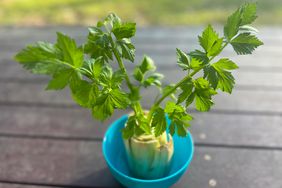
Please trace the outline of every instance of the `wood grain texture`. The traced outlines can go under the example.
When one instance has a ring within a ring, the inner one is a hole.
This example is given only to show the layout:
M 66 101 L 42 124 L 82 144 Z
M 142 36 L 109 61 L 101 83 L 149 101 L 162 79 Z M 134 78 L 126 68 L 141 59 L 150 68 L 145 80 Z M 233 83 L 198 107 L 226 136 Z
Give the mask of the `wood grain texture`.
M 24 40 L 26 39 L 30 40 L 37 37 L 40 39 L 50 37 L 54 37 L 57 31 L 65 33 L 74 37 L 83 36 L 87 35 L 88 31 L 87 32 L 87 27 L 80 27 L 72 26 L 68 27 L 60 26 L 54 27 L 20 27 L 22 28 L 4 27 L 0 28 L 0 38 L 3 39 L 11 39 L 9 40 L 16 39 L 14 40 L 20 39 Z M 180 39 L 187 39 L 197 40 L 195 37 L 200 34 L 204 27 L 194 26 L 196 27 L 190 27 L 181 26 L 179 27 L 155 27 L 137 28 L 136 36 L 139 37 L 146 38 L 154 40 L 157 40 L 165 38 Z M 258 28 L 260 31 L 259 36 L 265 40 L 280 41 L 282 40 L 281 32 L 282 32 L 281 27 L 260 27 Z M 222 35 L 222 26 L 214 28 Z M 33 32 L 31 36 L 31 31 Z
M 29 84 L 15 83 L 0 83 L 1 92 L 0 95 L 0 102 L 4 104 L 10 103 L 19 104 L 23 103 L 28 104 L 51 106 L 77 106 L 71 99 L 69 90 L 68 89 L 60 91 L 45 91 L 44 89 L 45 85 L 35 84 L 27 83 Z M 281 93 L 278 91 L 270 91 L 258 90 L 254 91 L 244 90 L 237 90 L 235 89 L 231 96 L 227 94 L 221 93 L 214 97 L 215 105 L 213 109 L 220 110 L 248 111 L 257 112 L 274 112 L 282 113 L 282 102 Z M 150 107 L 158 93 L 158 90 L 154 88 L 147 90 L 143 90 L 141 93 L 142 99 L 142 103 L 146 108 Z
M 202 29 L 198 27 L 192 28 L 186 28 L 177 28 L 173 29 L 167 28 L 147 28 L 138 30 L 137 34 L 133 41 L 136 45 L 137 53 L 138 56 L 142 56 L 144 53 L 153 56 L 155 55 L 169 57 L 175 57 L 175 48 L 177 47 L 185 50 L 190 51 L 197 47 L 198 48 L 197 36 L 201 33 Z M 10 29 L 0 28 L 0 44 L 0 51 L 5 52 L 16 52 L 25 46 L 26 44 L 33 43 L 39 40 L 53 42 L 56 40 L 56 31 L 64 32 L 78 40 L 79 44 L 83 43 L 87 34 L 87 28 L 67 27 L 52 28 L 26 28 L 18 30 L 9 28 Z M 282 38 L 280 27 L 276 29 L 262 28 L 259 36 L 263 42 L 264 41 L 265 45 L 261 47 L 255 52 L 254 57 L 265 57 L 266 53 L 269 56 L 280 57 Z M 234 56 L 233 50 L 230 47 L 226 49 L 226 55 Z M 30 33 L 34 33 L 31 36 Z
M 118 187 L 119 185 L 113 178 L 106 166 L 101 153 L 101 142 L 68 141 L 48 140 L 14 139 L 0 138 L 1 144 L 1 148 L 0 159 L 6 163 L 0 163 L 1 170 L 0 175 L 1 179 L 39 183 L 79 186 L 95 186 Z M 281 162 L 282 152 L 276 151 L 262 151 L 239 149 L 235 149 L 196 147 L 195 155 L 190 168 L 184 176 L 174 187 L 177 188 L 195 187 L 208 188 L 210 179 L 216 180 L 218 187 L 240 187 L 263 188 L 267 187 L 278 188 L 282 185 L 282 181 L 280 175 L 282 172 L 282 164 Z
M 282 65 L 281 62 L 281 57 L 280 55 L 276 56 L 272 56 L 268 54 L 264 54 L 264 56 L 260 57 L 259 57 L 255 54 L 251 55 L 239 56 L 234 55 L 232 56 L 219 56 L 222 57 L 228 57 L 235 62 L 241 67 L 238 71 L 251 71 L 255 72 L 259 70 L 262 71 L 267 72 L 272 71 L 277 72 L 277 71 L 281 72 Z M 177 58 L 175 53 L 171 54 L 172 55 L 159 54 L 151 53 L 150 57 L 154 60 L 156 65 L 159 67 L 171 67 L 176 66 L 176 64 Z M 11 69 L 9 66 L 16 66 L 12 68 L 13 69 L 17 68 L 15 69 L 21 70 L 18 73 L 22 72 L 21 66 L 16 63 L 12 58 L 16 55 L 17 51 L 10 51 L 6 52 L 0 51 L 0 64 L 2 68 L 0 69 Z M 143 58 L 143 54 L 137 54 L 135 59 L 135 63 L 133 64 L 129 62 L 127 62 L 124 64 L 128 67 L 132 67 L 136 64 L 139 64 Z M 5 72 L 4 70 L 0 73 Z M 175 50 L 172 51 L 175 52 Z
M 49 92 L 44 91 L 48 78 L 44 76 L 33 75 L 22 69 L 13 59 L 14 54 L 27 44 L 40 40 L 55 42 L 55 31 L 62 31 L 77 39 L 79 44 L 83 43 L 87 34 L 87 29 L 78 27 L 52 27 L 48 28 L 0 28 L 0 188 L 12 188 L 75 187 L 120 187 L 119 183 L 112 177 L 103 159 L 101 151 L 101 140 L 110 123 L 128 111 L 116 111 L 112 117 L 103 123 L 92 119 L 90 112 L 77 106 L 72 101 L 68 90 Z M 199 113 L 193 109 L 189 110 L 195 118 L 190 129 L 193 135 L 196 146 L 196 152 L 190 169 L 174 187 L 179 188 L 205 188 L 212 187 L 211 183 L 216 183 L 215 187 L 230 188 L 244 187 L 253 188 L 282 188 L 282 182 L 282 135 L 281 123 L 282 117 L 282 65 L 281 61 L 282 41 L 282 28 L 261 28 L 259 36 L 265 45 L 261 47 L 251 56 L 236 56 L 229 46 L 221 57 L 228 56 L 242 68 L 235 73 L 237 85 L 231 96 L 222 93 L 215 97 L 215 107 L 208 113 Z M 144 53 L 152 56 L 155 60 L 160 72 L 166 76 L 163 83 L 174 82 L 182 78 L 184 74 L 175 64 L 176 60 L 175 47 L 188 51 L 197 47 L 197 36 L 203 28 L 196 27 L 162 28 L 156 28 L 142 28 L 138 30 L 136 37 L 133 41 L 137 47 L 136 62 L 140 62 Z M 143 103 L 146 109 L 151 105 L 157 89 L 142 91 Z M 128 70 L 132 70 L 133 65 L 126 62 Z
M 63 186 L 49 185 L 33 185 L 29 183 L 23 182 L 24 183 L 20 182 L 16 183 L 8 182 L 9 183 L 4 182 L 6 183 L 0 183 L 0 188 L 64 188 Z
M 127 111 L 118 111 L 109 119 L 102 123 L 100 121 L 92 119 L 90 112 L 86 110 L 78 108 L 66 108 L 62 109 L 30 107 L 6 106 L 0 106 L 0 136 L 11 137 L 18 137 L 56 139 L 65 139 L 76 140 L 80 139 L 89 140 L 102 140 L 104 133 L 112 121 L 129 112 Z M 196 143 L 224 144 L 228 145 L 243 146 L 282 147 L 282 131 L 281 126 L 282 116 L 276 116 L 258 115 L 258 116 L 226 114 L 202 113 L 193 112 L 194 119 L 191 123 L 191 128 L 189 129 L 192 133 Z
M 236 80 L 236 84 L 240 86 L 268 86 L 269 88 L 282 87 L 282 68 L 276 67 L 257 67 L 253 69 L 248 66 L 246 66 L 238 70 L 234 71 L 234 75 Z M 36 75 L 32 74 L 26 70 L 24 70 L 21 66 L 14 62 L 10 64 L 1 65 L 0 74 L 0 82 L 6 82 L 4 83 L 15 82 L 19 80 L 22 82 L 43 83 L 41 82 L 47 83 L 50 78 L 46 76 L 42 75 Z M 178 67 L 179 66 L 169 64 L 167 65 L 158 65 L 157 71 L 165 75 L 163 82 L 166 83 L 176 82 L 183 78 L 187 74 Z M 133 69 L 132 66 L 127 66 L 130 73 Z
M 0 163 L 0 179 L 5 180 L 40 183 L 76 185 L 103 186 L 114 187 L 117 183 L 110 174 L 110 173 L 106 166 L 101 153 L 101 142 L 62 141 L 23 139 L 10 139 L 0 138 L 1 142 L 1 152 L 0 157 L 1 161 L 5 161 L 5 163 Z

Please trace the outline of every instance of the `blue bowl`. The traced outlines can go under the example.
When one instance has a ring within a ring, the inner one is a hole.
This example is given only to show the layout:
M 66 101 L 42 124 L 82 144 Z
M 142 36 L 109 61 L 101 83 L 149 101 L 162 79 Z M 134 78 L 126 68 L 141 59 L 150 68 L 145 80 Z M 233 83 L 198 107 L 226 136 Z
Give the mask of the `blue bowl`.
M 126 155 L 121 133 L 121 130 L 127 120 L 128 116 L 125 115 L 120 118 L 111 124 L 104 137 L 103 142 L 103 154 L 107 164 L 113 176 L 123 185 L 127 187 L 134 188 L 164 188 L 169 187 L 176 183 L 184 173 L 189 165 L 192 159 L 194 151 L 193 139 L 190 133 L 184 138 L 176 136 L 173 137 L 174 143 L 174 154 L 172 160 L 172 166 L 169 174 L 165 177 L 159 179 L 149 180 L 134 178 L 130 172 L 129 168 L 127 164 Z

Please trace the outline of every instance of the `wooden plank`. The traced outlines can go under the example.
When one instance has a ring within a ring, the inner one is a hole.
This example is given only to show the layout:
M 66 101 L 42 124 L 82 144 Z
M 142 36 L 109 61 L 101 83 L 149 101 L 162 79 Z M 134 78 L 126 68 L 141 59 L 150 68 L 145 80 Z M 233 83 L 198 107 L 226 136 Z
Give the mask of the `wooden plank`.
M 258 188 L 269 187 L 278 188 L 282 186 L 282 181 L 280 177 L 282 168 L 281 167 L 281 152 L 275 151 L 265 152 L 261 151 L 249 150 L 223 149 L 217 148 L 196 148 L 196 152 L 190 170 L 185 174 L 185 178 L 182 178 L 174 187 L 201 187 L 205 188 L 212 187 L 243 187 Z
M 198 42 L 197 35 L 192 35 L 188 38 L 173 38 L 172 36 L 166 35 L 167 36 L 160 37 L 148 38 L 140 37 L 136 36 L 132 41 L 136 46 L 136 50 L 158 51 L 162 51 L 167 52 L 171 51 L 174 52 L 176 47 L 183 49 L 187 49 L 191 50 L 195 48 L 199 48 L 199 44 Z M 16 38 L 0 38 L 1 43 L 0 47 L 2 51 L 6 51 L 16 49 L 22 48 L 28 44 L 34 43 L 38 41 L 47 41 L 51 43 L 56 42 L 56 34 L 54 33 L 50 36 L 46 35 L 39 38 L 35 36 Z M 277 50 L 281 49 L 282 40 L 268 40 L 264 41 L 265 45 L 258 49 L 264 48 L 260 51 L 266 52 L 271 50 Z M 80 35 L 74 37 L 79 45 L 83 43 L 87 40 L 87 35 Z M 232 48 L 228 48 L 224 51 L 232 51 Z M 264 36 L 260 36 L 261 40 L 263 40 Z
M 12 181 L 24 181 L 36 183 L 68 185 L 79 186 L 93 186 L 120 187 L 110 174 L 106 166 L 101 153 L 101 143 L 99 142 L 70 141 L 41 139 L 18 139 L 0 138 L 1 144 L 1 148 L 0 159 L 6 163 L 0 163 L 1 170 L 0 179 Z M 216 181 L 219 187 L 228 187 L 232 188 L 243 187 L 250 187 L 263 188 L 267 187 L 278 188 L 282 185 L 282 180 L 280 176 L 282 172 L 281 151 L 275 151 L 253 150 L 204 147 L 197 147 L 195 153 L 190 169 L 178 183 L 173 187 L 177 188 L 184 187 L 209 187 L 209 181 Z
M 281 79 L 282 81 L 282 66 L 270 67 L 265 67 L 264 65 L 260 66 L 255 66 L 255 67 L 246 65 L 248 66 L 243 66 L 239 69 L 233 72 L 236 82 L 236 87 L 246 88 L 246 86 L 258 86 L 256 87 L 262 86 L 268 87 L 267 90 L 271 89 L 271 88 L 275 89 L 282 86 Z M 44 84 L 46 85 L 50 79 L 50 77 L 43 75 L 35 75 L 26 70 L 23 69 L 22 66 L 17 64 L 13 62 L 14 63 L 0 65 L 0 82 L 10 83 L 10 82 L 33 83 Z M 165 76 L 163 80 L 164 84 L 176 82 L 183 78 L 186 74 L 186 72 L 181 70 L 177 65 L 167 65 L 157 65 L 158 67 L 157 71 L 161 73 Z M 133 71 L 133 66 L 127 66 L 129 74 Z
M 278 72 L 281 73 L 282 71 L 282 65 L 280 64 L 279 63 L 279 59 L 275 58 L 265 58 L 261 59 L 255 58 L 251 56 L 237 56 L 236 58 L 232 58 L 232 60 L 238 64 L 240 68 L 239 67 L 238 72 L 268 72 L 274 73 Z M 27 71 L 24 71 L 21 65 L 10 59 L 13 57 L 9 57 L 9 59 L 6 59 L 0 60 L 1 72 L 0 76 L 2 77 L 6 77 L 10 74 L 18 74 L 20 75 L 14 75 L 20 78 L 21 78 L 25 77 L 22 74 Z M 171 57 L 168 59 L 164 58 L 160 56 L 154 56 L 155 63 L 159 69 L 163 70 L 168 69 L 175 69 L 175 71 L 181 72 L 181 70 L 177 65 L 175 61 L 176 61 L 176 57 Z M 129 71 L 141 62 L 143 57 L 139 56 L 136 59 L 136 63 L 133 64 L 131 63 L 126 62 L 125 65 Z M 112 67 L 117 67 L 114 63 Z M 26 73 L 25 76 L 29 76 Z
M 1 92 L 0 97 L 0 101 L 11 102 L 32 102 L 44 104 L 58 104 L 73 105 L 74 103 L 71 99 L 69 90 L 64 90 L 60 92 L 60 95 L 58 92 L 50 91 L 46 91 L 43 89 L 47 86 L 35 84 L 8 83 L 7 84 L 3 83 L 0 83 Z
M 52 36 L 58 31 L 66 33 L 74 37 L 78 36 L 87 35 L 87 27 L 79 27 L 75 26 L 75 27 L 71 26 L 67 27 L 63 26 L 58 26 L 54 27 L 40 27 L 42 28 L 37 27 L 31 28 L 33 27 L 19 27 L 15 28 L 11 27 L 0 27 L 0 38 L 5 38 L 18 39 L 15 37 L 22 38 L 31 38 L 38 37 L 39 39 L 48 36 Z M 137 28 L 136 36 L 144 38 L 152 38 L 156 39 L 161 38 L 165 38 L 166 36 L 170 36 L 170 38 L 179 39 L 191 38 L 193 39 L 203 31 L 204 27 L 195 26 L 197 27 L 189 26 L 183 27 L 151 27 Z M 259 27 L 260 33 L 258 34 L 266 40 L 282 40 L 281 32 L 282 28 L 280 27 L 276 27 L 270 26 L 272 27 Z M 218 26 L 220 27 L 216 27 L 216 30 L 222 33 L 222 26 Z
M 234 54 L 231 55 L 233 56 L 220 56 L 223 57 L 227 57 L 229 58 L 238 64 L 241 68 L 253 66 L 251 67 L 265 67 L 263 68 L 272 67 L 282 67 L 281 62 L 280 64 L 281 55 L 275 56 L 270 55 L 263 53 L 260 54 L 264 56 L 260 56 L 259 54 L 247 55 L 243 55 L 239 56 Z M 177 58 L 176 58 L 176 53 L 167 55 L 166 53 L 158 54 L 150 53 L 150 57 L 155 61 L 156 65 L 161 66 L 165 65 L 166 66 L 172 66 L 176 65 Z M 0 51 L 0 65 L 1 67 L 3 63 L 5 66 L 9 65 L 13 65 L 16 63 L 13 59 L 16 53 L 16 51 L 3 52 Z M 135 64 L 139 64 L 140 63 L 142 59 L 144 54 L 138 53 L 136 55 Z M 126 65 L 131 66 L 135 65 L 126 61 Z
M 95 139 L 101 140 L 107 128 L 114 120 L 129 112 L 127 111 L 116 111 L 114 115 L 103 123 L 97 120 L 92 119 L 90 112 L 85 109 L 75 108 L 77 109 L 69 108 L 61 109 L 33 107 L 5 106 L 0 106 L 0 136 L 29 137 L 37 137 L 58 139 L 63 138 L 74 139 L 84 139 L 88 140 Z M 281 126 L 282 116 L 275 116 L 261 115 L 257 116 L 234 114 L 200 113 L 192 112 L 194 119 L 191 123 L 190 131 L 191 131 L 196 142 L 197 143 L 203 143 L 247 146 L 268 147 L 282 147 L 282 131 Z
M 236 84 L 235 86 L 241 87 L 242 86 L 251 86 L 255 87 L 266 86 L 270 88 L 273 87 L 273 88 L 282 86 L 281 79 L 282 81 L 282 75 L 280 72 L 270 71 L 262 72 L 264 71 L 258 71 L 254 72 L 250 70 L 238 69 L 240 70 L 233 71 L 233 74 L 235 78 Z M 186 76 L 187 72 L 183 71 L 178 67 L 174 66 L 173 68 L 164 68 L 160 67 L 159 72 L 166 76 L 163 80 L 166 83 L 176 83 Z M 202 74 L 198 74 L 198 76 L 202 76 Z
M 192 28 L 174 29 L 166 28 L 142 29 L 138 32 L 136 37 L 133 41 L 136 45 L 137 50 L 137 54 L 141 55 L 145 53 L 150 55 L 153 54 L 159 54 L 169 56 L 175 55 L 175 49 L 176 47 L 180 48 L 184 50 L 190 50 L 198 47 L 197 37 L 202 28 L 196 27 L 198 28 Z M 10 28 L 3 29 L 3 33 L 0 38 L 0 50 L 8 52 L 13 51 L 15 52 L 22 48 L 27 44 L 40 40 L 54 42 L 56 37 L 54 32 L 57 30 L 61 30 L 67 33 L 75 38 L 81 43 L 85 41 L 85 37 L 87 34 L 87 28 L 63 28 L 57 27 L 48 29 L 43 28 L 39 29 L 32 28 L 24 30 L 21 32 L 15 31 Z M 257 55 L 260 56 L 264 53 L 271 55 L 279 56 L 281 51 L 282 35 L 274 29 L 273 30 L 269 38 L 269 32 L 263 31 L 258 36 L 264 41 L 265 45 L 261 47 L 257 50 Z M 226 50 L 229 55 L 232 50 L 231 48 L 227 48 Z M 5 33 L 9 33 L 9 35 L 5 37 Z M 31 32 L 34 35 L 30 35 Z
M 236 84 L 245 88 L 248 86 L 255 86 L 259 88 L 259 86 L 266 86 L 269 88 L 274 87 L 272 88 L 282 87 L 282 67 L 271 68 L 271 67 L 265 68 L 267 67 L 242 67 L 241 69 L 234 71 L 234 75 L 236 80 Z M 47 84 L 49 77 L 44 75 L 35 75 L 25 70 L 19 65 L 15 63 L 0 65 L 0 82 L 6 82 L 4 83 L 15 82 L 30 82 L 35 83 L 37 82 L 41 84 L 43 83 Z M 173 83 L 178 81 L 183 78 L 186 74 L 186 72 L 181 70 L 177 65 L 158 65 L 158 72 L 162 73 L 166 77 L 163 79 L 165 83 Z M 133 72 L 133 66 L 128 66 L 128 72 Z
M 250 112 L 265 113 L 282 113 L 282 99 L 280 91 L 270 91 L 258 90 L 254 91 L 244 90 L 237 90 L 235 89 L 231 96 L 227 94 L 223 93 L 219 93 L 214 99 L 215 103 L 214 109 L 218 110 L 237 111 L 242 111 L 242 113 Z M 0 96 L 0 100 L 2 104 L 18 103 L 21 104 L 29 104 L 49 106 L 76 106 L 71 99 L 68 89 L 58 92 L 59 91 L 45 91 L 44 88 L 46 86 L 35 84 L 11 83 L 0 83 L 1 92 Z M 147 109 L 153 102 L 158 92 L 157 88 L 153 88 L 148 90 L 142 90 L 141 95 L 143 97 L 142 102 Z
M 9 183 L 0 183 L 0 187 L 3 188 L 47 188 L 50 186 L 40 186 L 27 184 L 23 184 Z M 52 186 L 52 188 L 61 188 L 63 187 L 56 186 Z
M 101 153 L 101 142 L 77 142 L 63 141 L 24 139 L 14 139 L 0 138 L 1 142 L 1 150 L 0 159 L 6 163 L 0 163 L 0 179 L 4 180 L 28 182 L 30 183 L 59 184 L 73 185 L 104 186 L 109 187 L 118 185 L 111 175 L 106 166 Z
M 109 125 L 116 119 L 125 114 L 129 112 L 129 110 L 123 111 L 116 111 L 114 115 L 110 118 L 103 122 L 93 119 L 89 110 L 80 108 L 48 108 L 34 107 L 4 106 L 0 106 L 0 136 L 9 135 L 14 134 L 12 135 L 41 136 L 51 136 L 60 138 L 65 137 L 69 138 L 102 139 L 105 132 Z
M 198 45 L 195 43 L 191 45 L 181 44 L 182 45 L 178 44 L 172 46 L 162 45 L 158 45 L 154 44 L 142 45 L 136 44 L 136 50 L 137 48 L 136 55 L 139 56 L 143 56 L 143 54 L 148 54 L 146 55 L 152 56 L 157 55 L 167 57 L 174 56 L 175 58 L 175 49 L 176 47 L 180 48 L 185 51 L 190 51 L 195 49 L 199 49 Z M 275 46 L 271 45 L 265 45 L 261 47 L 258 48 L 253 54 L 253 56 L 260 57 L 270 56 L 271 57 L 280 57 L 282 48 L 280 47 Z M 14 45 L 9 44 L 11 45 L 6 44 L 8 45 L 0 45 L 0 50 L 4 53 L 15 53 L 15 54 L 27 45 L 28 44 Z M 227 47 L 222 53 L 222 56 L 232 57 L 237 56 L 234 51 L 231 47 Z

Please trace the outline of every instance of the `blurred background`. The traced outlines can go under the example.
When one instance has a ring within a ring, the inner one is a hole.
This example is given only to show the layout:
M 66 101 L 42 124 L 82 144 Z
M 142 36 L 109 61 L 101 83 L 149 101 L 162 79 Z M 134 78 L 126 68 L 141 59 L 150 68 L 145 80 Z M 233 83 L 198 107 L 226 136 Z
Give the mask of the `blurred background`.
M 246 1 L 242 0 L 161 0 L 88 0 L 48 0 L 44 1 L 34 0 L 0 0 L 0 24 L 12 26 L 35 26 L 58 25 L 92 25 L 102 18 L 110 12 L 115 12 L 121 17 L 126 20 L 132 20 L 137 22 L 138 26 L 167 25 L 171 26 L 180 25 L 198 25 L 210 23 L 223 23 L 229 13 L 240 5 Z M 260 17 L 256 24 L 273 25 L 281 25 L 282 21 L 282 0 L 258 0 L 258 9 Z
M 40 41 L 56 42 L 56 31 L 63 32 L 76 39 L 79 44 L 85 43 L 87 33 L 86 26 L 91 26 L 111 12 L 116 12 L 124 21 L 136 21 L 138 27 L 136 35 L 132 40 L 136 48 L 136 63 L 140 62 L 145 53 L 154 59 L 160 73 L 165 75 L 164 84 L 175 83 L 187 74 L 177 67 L 175 48 L 179 48 L 187 52 L 195 49 L 200 49 L 197 37 L 208 23 L 215 25 L 216 30 L 222 35 L 223 25 L 229 15 L 246 1 L 242 0 L 49 0 L 0 0 L 0 188 L 78 187 L 82 188 L 105 187 L 121 187 L 110 174 L 101 153 L 101 142 L 109 124 L 128 111 L 118 111 L 109 119 L 102 123 L 93 119 L 89 110 L 80 107 L 74 103 L 67 89 L 60 91 L 45 91 L 44 89 L 50 78 L 42 75 L 34 75 L 23 69 L 13 58 L 16 53 L 28 44 Z M 191 113 L 195 118 L 190 129 L 196 145 L 195 155 L 188 173 L 173 187 L 178 188 L 208 188 L 212 187 L 229 188 L 247 187 L 264 188 L 282 188 L 282 56 L 282 0 L 258 0 L 258 18 L 254 24 L 259 30 L 258 37 L 265 43 L 251 55 L 237 56 L 229 45 L 219 57 L 228 57 L 241 67 L 234 72 L 236 85 L 231 95 L 221 93 L 216 96 L 214 109 L 207 113 L 200 113 L 192 109 Z M 142 92 L 143 106 L 149 108 L 158 90 L 153 88 Z M 127 68 L 132 71 L 134 64 L 125 62 Z

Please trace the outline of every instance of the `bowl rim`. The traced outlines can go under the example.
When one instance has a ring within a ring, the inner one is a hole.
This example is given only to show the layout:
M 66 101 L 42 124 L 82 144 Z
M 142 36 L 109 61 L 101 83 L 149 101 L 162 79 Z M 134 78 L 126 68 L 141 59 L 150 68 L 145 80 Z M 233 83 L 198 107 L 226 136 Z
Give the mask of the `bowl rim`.
M 194 155 L 194 143 L 192 135 L 189 130 L 188 132 L 188 136 L 191 143 L 191 153 L 188 159 L 182 167 L 172 174 L 168 176 L 162 177 L 164 178 L 153 179 L 151 180 L 141 179 L 129 176 L 121 172 L 114 167 L 108 158 L 108 157 L 105 152 L 106 152 L 106 141 L 108 136 L 109 138 L 109 134 L 116 124 L 120 123 L 119 122 L 128 118 L 128 115 L 124 115 L 112 122 L 106 131 L 106 133 L 104 134 L 102 146 L 102 152 L 105 159 L 107 163 L 110 167 L 112 169 L 121 176 L 122 176 L 131 180 L 140 182 L 144 183 L 157 182 L 163 181 L 174 178 L 176 176 L 186 169 L 191 162 Z

